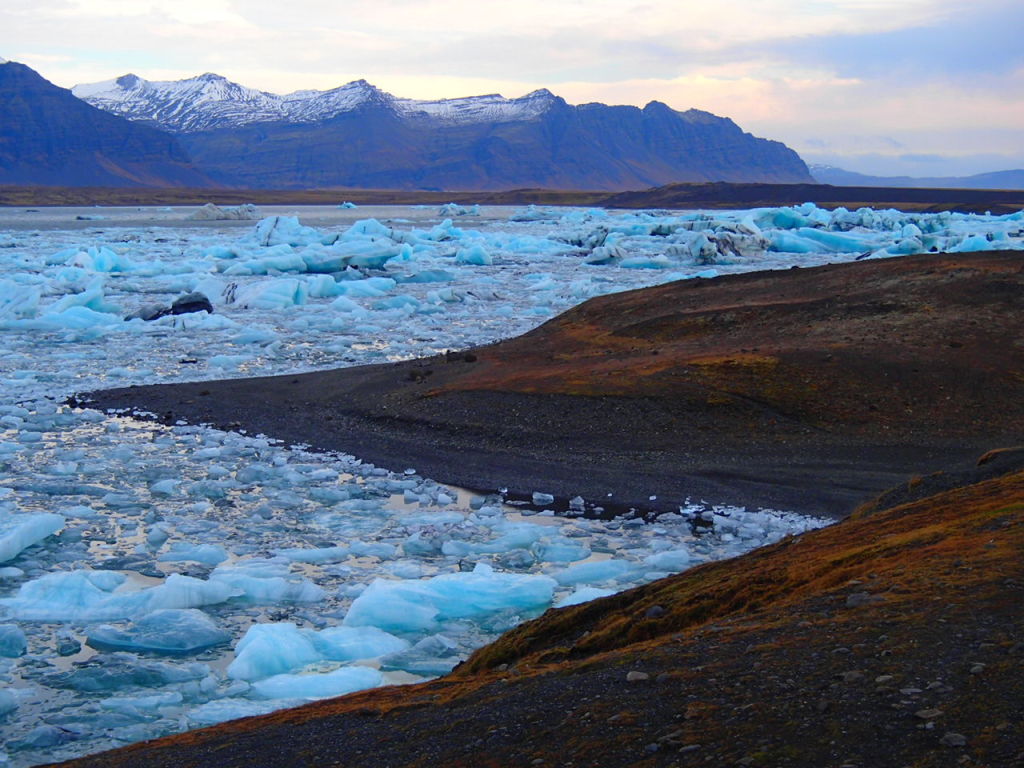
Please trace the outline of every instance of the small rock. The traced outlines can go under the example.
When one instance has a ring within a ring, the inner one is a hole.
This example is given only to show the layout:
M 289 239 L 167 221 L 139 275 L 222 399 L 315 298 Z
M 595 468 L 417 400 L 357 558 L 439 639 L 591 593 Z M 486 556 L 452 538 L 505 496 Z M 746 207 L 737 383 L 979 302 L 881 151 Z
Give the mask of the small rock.
M 628 671 L 626 678 L 627 682 L 635 682 L 646 681 L 650 677 L 648 673 L 634 670 L 629 672 Z
M 688 744 L 690 745 L 685 745 L 678 750 L 679 753 L 682 754 L 693 752 L 698 750 L 702 747 L 700 744 Z
M 846 607 L 856 607 L 884 601 L 885 598 L 879 595 L 875 595 L 865 592 L 857 592 L 848 596 L 845 603 Z
M 971 675 L 975 675 L 979 674 L 985 670 L 985 664 L 981 663 L 976 663 L 971 666 L 969 671 Z
M 894 675 L 880 675 L 875 678 L 874 682 L 878 684 L 885 684 L 890 682 L 894 679 Z
M 949 747 L 962 747 L 966 745 L 966 739 L 964 735 L 953 732 L 946 732 L 940 740 L 940 743 Z
M 645 617 L 655 619 L 662 617 L 666 612 L 665 608 L 660 605 L 656 605 L 647 609 L 645 613 Z
M 857 681 L 863 679 L 864 675 L 861 671 L 848 671 L 839 675 L 843 682 L 849 683 Z
M 919 710 L 914 714 L 919 718 L 925 720 L 931 720 L 941 716 L 944 712 L 939 709 L 932 708 L 930 709 L 925 709 Z

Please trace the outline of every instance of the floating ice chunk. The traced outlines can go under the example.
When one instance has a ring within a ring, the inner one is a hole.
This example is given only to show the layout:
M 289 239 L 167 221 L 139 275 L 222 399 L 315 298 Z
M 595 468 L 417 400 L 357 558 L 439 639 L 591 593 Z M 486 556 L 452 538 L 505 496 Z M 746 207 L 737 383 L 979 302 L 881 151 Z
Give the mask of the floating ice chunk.
M 541 506 L 553 503 L 554 501 L 554 496 L 550 494 L 536 491 L 532 492 L 532 503 L 536 506 Z
M 342 209 L 353 209 L 358 208 L 356 204 L 350 201 L 346 201 L 337 206 Z
M 480 216 L 480 209 L 479 205 L 465 206 L 454 203 L 448 203 L 443 205 L 439 209 L 438 214 L 445 217 L 458 216 L 466 216 L 470 215 L 475 216 Z
M 327 673 L 281 674 L 253 683 L 252 688 L 255 693 L 266 698 L 277 699 L 302 699 L 311 700 L 344 695 L 353 692 L 381 686 L 385 680 L 378 670 L 361 666 L 346 666 Z
M 593 587 L 581 587 L 557 601 L 554 607 L 565 607 L 580 604 L 611 595 L 615 594 L 615 590 Z
M 104 698 L 99 702 L 101 707 L 106 710 L 132 715 L 143 713 L 155 713 L 161 708 L 178 706 L 183 703 L 184 698 L 180 692 L 176 691 L 141 696 L 121 696 Z
M 104 624 L 88 630 L 88 644 L 94 647 L 104 649 L 110 648 L 170 654 L 182 654 L 194 652 L 229 641 L 232 635 L 218 627 L 211 618 L 201 611 L 193 609 L 162 609 L 154 612 L 140 619 L 125 630 Z
M 952 253 L 977 252 L 993 250 L 1000 247 L 987 239 L 983 234 L 970 234 L 959 243 L 947 249 Z
M 448 620 L 457 619 L 482 620 L 501 612 L 535 612 L 551 604 L 555 582 L 548 577 L 494 572 L 490 566 L 479 563 L 472 572 L 444 574 L 427 580 L 409 581 L 390 581 L 377 579 L 354 601 L 343 622 L 347 626 L 376 626 L 388 631 L 401 632 L 427 631 Z
M 562 585 L 569 585 L 583 583 L 598 583 L 613 580 L 618 580 L 629 575 L 634 572 L 635 568 L 634 564 L 624 560 L 609 559 L 607 560 L 595 561 L 580 563 L 555 574 L 554 578 Z
M 673 263 L 664 255 L 656 255 L 652 256 L 636 256 L 623 259 L 619 264 L 620 268 L 635 269 L 666 269 L 672 267 Z
M 383 277 L 374 277 L 365 279 L 345 281 L 338 284 L 338 288 L 342 296 L 349 297 L 363 298 L 367 297 L 371 298 L 383 296 L 394 288 L 398 284 L 394 279 Z
M 74 306 L 61 311 L 47 311 L 35 318 L 26 318 L 18 320 L 0 321 L 0 327 L 5 327 L 9 329 L 50 331 L 98 329 L 102 327 L 123 326 L 123 322 L 119 316 L 97 311 L 83 306 Z
M 27 640 L 23 631 L 18 625 L 12 624 L 0 625 L 0 657 L 14 658 L 24 655 L 27 649 Z
M 45 676 L 42 682 L 51 687 L 76 690 L 92 693 L 111 691 L 134 687 L 151 687 L 200 680 L 208 676 L 210 672 L 208 665 L 197 663 L 179 665 L 161 661 L 144 660 L 130 653 L 118 652 L 106 654 L 98 654 L 83 662 L 77 662 L 71 670 Z
M 64 263 L 69 266 L 78 267 L 89 271 L 106 273 L 123 272 L 130 272 L 140 268 L 125 255 L 117 253 L 105 246 L 90 246 L 83 250 L 78 250 L 68 256 Z M 54 258 L 60 255 L 56 254 Z
M 225 561 L 228 557 L 226 550 L 221 545 L 209 544 L 191 545 L 185 542 L 173 542 L 170 551 L 160 555 L 157 560 L 161 562 L 173 562 L 190 561 L 212 566 L 217 565 Z
M 315 647 L 325 659 L 344 662 L 375 658 L 388 654 L 395 653 L 409 648 L 409 642 L 380 629 L 370 626 L 342 626 L 324 629 L 314 635 L 312 639 Z
M 0 511 L 0 563 L 12 560 L 26 549 L 60 530 L 65 525 L 65 517 L 52 513 L 30 514 L 4 514 Z
M 292 622 L 253 624 L 235 647 L 235 657 L 226 672 L 231 679 L 253 681 L 292 671 L 322 660 L 323 656 L 314 644 L 311 631 L 300 629 Z
M 51 573 L 21 585 L 16 596 L 0 600 L 11 617 L 31 621 L 105 621 L 139 617 L 156 610 L 167 608 L 190 608 L 222 602 L 241 593 L 228 584 L 204 581 L 177 574 L 170 575 L 163 584 L 141 590 L 113 593 L 126 579 L 125 575 L 112 571 L 79 571 Z
M 517 211 L 509 217 L 509 221 L 516 222 L 551 221 L 555 221 L 559 218 L 555 213 L 549 210 L 538 208 L 535 204 L 530 204 L 524 209 Z
M 289 702 L 278 700 L 254 700 L 231 698 L 210 701 L 188 711 L 187 716 L 190 722 L 197 726 L 209 726 L 235 719 L 265 714 L 289 706 Z M 302 701 L 291 702 L 297 705 Z
M 6 715 L 18 708 L 19 704 L 17 697 L 7 688 L 0 688 L 0 716 Z
M 455 280 L 455 275 L 450 271 L 438 269 L 428 269 L 408 275 L 395 277 L 399 283 L 424 283 L 451 282 Z
M 41 289 L 35 286 L 21 285 L 10 280 L 0 280 L 0 319 L 7 319 L 33 317 L 37 314 L 39 302 L 41 297 Z
M 289 548 L 275 550 L 276 554 L 284 557 L 292 562 L 307 563 L 331 563 L 344 561 L 350 554 L 349 548 L 344 546 L 336 546 L 313 549 Z
M 824 253 L 831 251 L 828 247 L 821 243 L 788 231 L 775 230 L 770 233 L 770 250 L 775 252 L 803 254 Z
M 493 264 L 493 258 L 481 245 L 477 244 L 458 251 L 455 258 L 456 263 L 462 265 L 477 265 L 484 266 Z
M 254 220 L 259 218 L 259 212 L 254 204 L 245 204 L 233 207 L 229 206 L 221 207 L 213 203 L 208 203 L 186 217 L 191 220 L 204 221 L 237 220 Z
M 673 572 L 677 572 L 685 570 L 692 564 L 692 555 L 687 549 L 676 549 L 660 552 L 647 556 L 644 561 L 648 565 L 662 571 Z
M 538 559 L 545 562 L 558 563 L 564 563 L 573 562 L 585 559 L 590 556 L 591 550 L 586 546 L 566 540 L 557 539 L 548 542 L 544 542 L 535 546 L 534 550 Z
M 218 265 L 226 276 L 235 276 L 264 275 L 285 272 L 306 272 L 307 264 L 303 257 L 288 246 L 282 245 L 268 249 L 261 258 L 250 259 L 227 265 Z
M 210 580 L 230 587 L 239 598 L 248 602 L 263 603 L 292 602 L 311 602 L 321 600 L 325 594 L 322 588 L 309 581 L 290 573 L 286 565 L 261 561 L 248 561 L 229 566 L 219 566 L 210 574 Z
M 322 241 L 322 237 L 318 230 L 300 225 L 298 217 L 274 216 L 261 220 L 256 226 L 254 235 L 257 243 L 266 247 L 283 244 L 293 246 L 299 246 Z
M 244 308 L 261 309 L 282 309 L 287 307 L 306 304 L 308 296 L 308 288 L 306 282 L 293 278 L 280 278 L 282 279 L 265 280 L 240 288 L 237 293 L 235 302 L 237 306 Z
M 382 670 L 401 670 L 425 677 L 433 677 L 447 674 L 460 660 L 457 644 L 446 636 L 438 634 L 421 639 L 413 647 L 387 655 L 380 662 Z

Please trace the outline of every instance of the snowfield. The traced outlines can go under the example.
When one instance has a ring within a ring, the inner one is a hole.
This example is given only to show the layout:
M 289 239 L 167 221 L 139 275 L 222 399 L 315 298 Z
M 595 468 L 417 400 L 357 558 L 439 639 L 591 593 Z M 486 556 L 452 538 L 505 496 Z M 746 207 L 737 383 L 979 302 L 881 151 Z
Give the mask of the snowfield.
M 722 212 L 617 212 L 578 209 L 348 206 L 196 214 L 196 208 L 0 210 L 0 729 L 5 745 L 0 763 L 29 766 L 379 685 L 413 682 L 442 674 L 499 633 L 551 607 L 588 600 L 825 524 L 790 512 L 716 507 L 713 499 L 679 499 L 680 511 L 648 522 L 633 514 L 605 521 L 550 513 L 544 487 L 536 489 L 535 507 L 441 485 L 399 463 L 385 470 L 351 456 L 315 453 L 261 436 L 181 424 L 172 428 L 63 404 L 72 393 L 131 384 L 287 373 L 408 358 L 476 345 L 518 334 L 592 296 L 680 279 L 944 250 L 1024 249 L 1024 212 L 1003 217 L 801 207 Z M 215 310 L 157 316 L 182 295 L 200 293 Z

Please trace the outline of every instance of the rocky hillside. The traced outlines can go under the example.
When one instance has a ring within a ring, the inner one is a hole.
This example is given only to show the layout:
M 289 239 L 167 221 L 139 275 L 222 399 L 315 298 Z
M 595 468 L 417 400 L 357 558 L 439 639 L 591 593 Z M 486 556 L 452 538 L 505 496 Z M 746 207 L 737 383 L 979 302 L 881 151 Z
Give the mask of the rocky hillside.
M 731 561 L 717 562 L 592 603 L 552 611 L 515 629 L 441 680 L 416 686 L 375 690 L 129 747 L 67 764 L 81 767 L 316 766 L 682 766 L 934 768 L 970 765 L 1008 768 L 1024 764 L 1024 611 L 1024 457 L 1019 450 L 989 455 L 954 488 L 886 509 L 868 506 L 840 524 L 794 537 Z
M 152 127 L 136 124 L 93 107 L 73 96 L 70 91 L 57 87 L 26 66 L 15 62 L 0 63 L 0 184 L 23 184 L 77 186 L 90 185 L 114 187 L 134 186 L 155 187 L 187 186 L 202 187 L 211 185 L 210 179 L 195 168 L 177 139 Z

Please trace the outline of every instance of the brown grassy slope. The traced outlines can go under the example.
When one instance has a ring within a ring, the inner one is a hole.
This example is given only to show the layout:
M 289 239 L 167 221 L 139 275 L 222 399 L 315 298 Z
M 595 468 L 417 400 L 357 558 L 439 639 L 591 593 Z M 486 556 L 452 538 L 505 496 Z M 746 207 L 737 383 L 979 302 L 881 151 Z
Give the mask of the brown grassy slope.
M 730 561 L 718 562 L 592 603 L 553 611 L 510 632 L 442 680 L 417 686 L 371 691 L 258 718 L 247 719 L 75 761 L 68 766 L 349 766 L 644 766 L 679 765 L 934 767 L 964 765 L 1004 768 L 1024 765 L 1024 474 L 1017 460 L 1007 474 L 887 510 L 854 516 L 831 527 L 792 538 Z
M 158 414 L 170 423 L 180 419 L 248 430 L 322 449 L 342 450 L 398 471 L 410 466 L 438 480 L 477 489 L 545 490 L 557 495 L 673 509 L 687 497 L 717 502 L 764 505 L 838 517 L 866 498 L 918 474 L 972 459 L 993 445 L 1020 443 L 1024 432 L 1024 259 L 1019 251 L 976 254 L 928 255 L 686 281 L 592 299 L 522 336 L 464 353 L 399 363 L 275 377 L 135 387 L 91 394 L 98 407 L 135 407 Z
M 666 398 L 716 412 L 720 428 L 752 426 L 753 417 L 854 434 L 894 431 L 909 436 L 918 431 L 956 436 L 975 433 L 979 426 L 1024 425 L 1024 254 L 1010 251 L 986 254 L 930 255 L 778 273 L 752 273 L 708 281 L 698 279 L 596 298 L 568 311 L 534 331 L 479 352 L 476 366 L 462 366 L 427 388 L 432 397 L 475 390 L 593 397 L 610 396 Z

